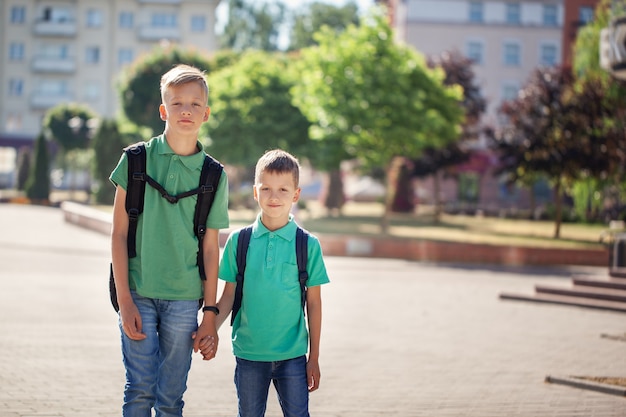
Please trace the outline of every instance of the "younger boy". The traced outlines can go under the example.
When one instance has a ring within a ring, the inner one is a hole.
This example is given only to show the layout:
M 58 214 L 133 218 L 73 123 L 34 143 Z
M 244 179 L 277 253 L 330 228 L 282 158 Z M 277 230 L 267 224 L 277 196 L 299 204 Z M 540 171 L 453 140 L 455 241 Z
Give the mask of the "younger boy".
M 235 381 L 240 417 L 261 417 L 265 412 L 270 382 L 275 386 L 284 416 L 309 416 L 308 406 L 309 392 L 318 389 L 320 381 L 319 352 L 322 312 L 320 285 L 329 282 L 319 242 L 315 236 L 309 235 L 308 242 L 306 317 L 302 307 L 295 246 L 297 224 L 289 211 L 300 197 L 299 178 L 299 165 L 296 158 L 283 150 L 272 150 L 262 155 L 256 166 L 253 193 L 261 211 L 253 225 L 244 277 L 242 305 L 233 322 L 232 333 L 233 352 L 236 357 Z M 235 293 L 237 269 L 236 254 L 239 230 L 228 236 L 219 270 L 219 278 L 226 281 L 223 293 L 218 304 L 220 311 L 217 319 L 218 327 L 223 323 L 232 310 Z
M 145 186 L 144 212 L 139 216 L 136 235 L 136 257 L 129 259 L 127 241 L 129 217 L 125 209 L 126 192 L 128 184 L 128 160 L 124 152 L 110 179 L 116 186 L 112 230 L 112 262 L 118 302 L 123 360 L 126 370 L 123 416 L 150 416 L 153 407 L 157 417 L 182 416 L 183 400 L 193 347 L 202 338 L 212 343 L 212 352 L 204 357 L 209 360 L 217 350 L 216 314 L 217 275 L 219 260 L 218 229 L 228 227 L 228 184 L 226 175 L 222 173 L 207 223 L 202 250 L 206 280 L 201 281 L 197 263 L 198 242 L 193 230 L 196 196 L 181 199 L 175 204 L 168 203 L 153 186 Z M 146 143 L 146 173 L 160 184 L 173 196 L 198 188 L 205 153 L 198 137 L 201 125 L 208 120 L 210 109 L 207 104 L 208 88 L 204 73 L 193 67 L 180 64 L 162 76 L 160 116 L 165 122 L 165 132 Z M 202 322 L 198 328 L 199 299 L 205 304 Z M 191 338 L 197 332 L 196 342 Z

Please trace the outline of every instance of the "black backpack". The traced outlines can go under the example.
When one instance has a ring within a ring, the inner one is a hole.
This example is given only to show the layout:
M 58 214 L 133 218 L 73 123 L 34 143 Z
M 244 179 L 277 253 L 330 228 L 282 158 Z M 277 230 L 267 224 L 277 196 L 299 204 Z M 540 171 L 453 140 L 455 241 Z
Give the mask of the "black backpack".
M 139 142 L 124 149 L 128 160 L 128 183 L 125 204 L 129 219 L 129 224 L 127 242 L 129 259 L 136 256 L 136 234 L 139 215 L 143 212 L 145 188 L 147 183 L 158 191 L 170 204 L 176 204 L 180 199 L 198 194 L 195 210 L 193 227 L 194 233 L 198 240 L 197 262 L 200 278 L 206 280 L 202 250 L 203 239 L 206 232 L 206 221 L 211 208 L 223 169 L 222 165 L 209 155 L 205 156 L 198 187 L 174 196 L 168 193 L 163 186 L 146 173 L 146 154 L 144 142 Z M 111 263 L 109 283 L 110 297 L 114 310 L 119 312 L 119 308 Z
M 246 266 L 246 258 L 252 231 L 252 224 L 240 230 L 238 238 L 236 256 L 237 270 L 235 296 L 231 316 L 231 327 L 236 316 L 241 306 L 243 294 L 244 273 Z M 306 283 L 308 279 L 307 265 L 308 255 L 308 232 L 298 226 L 296 233 L 296 253 L 299 276 L 299 280 L 301 291 L 301 304 L 303 311 L 306 303 L 306 292 L 307 290 Z

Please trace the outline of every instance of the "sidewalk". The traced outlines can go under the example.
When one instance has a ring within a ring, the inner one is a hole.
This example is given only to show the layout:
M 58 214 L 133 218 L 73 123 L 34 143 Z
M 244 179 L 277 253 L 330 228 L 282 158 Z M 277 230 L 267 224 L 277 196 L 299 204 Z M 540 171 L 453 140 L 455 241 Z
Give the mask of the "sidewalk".
M 327 256 L 326 260 L 332 283 L 323 288 L 324 316 L 321 363 L 322 387 L 310 397 L 313 417 L 410 417 L 569 416 L 626 417 L 626 397 L 544 382 L 547 376 L 626 376 L 626 343 L 601 336 L 626 333 L 625 314 L 568 307 L 501 301 L 497 295 L 503 290 L 518 291 L 529 289 L 537 281 L 560 284 L 574 273 L 596 273 L 605 269 L 582 267 L 558 268 L 527 268 L 425 263 L 400 260 Z M 124 382 L 116 317 L 108 301 L 109 237 L 65 222 L 61 209 L 0 203 L 0 417 L 56 416 L 61 417 L 118 417 Z M 219 358 L 207 363 L 195 356 L 186 397 L 185 417 L 236 416 L 236 401 L 232 376 L 234 359 L 230 352 L 229 327 L 221 328 Z M 274 396 L 271 392 L 267 417 L 281 416 Z

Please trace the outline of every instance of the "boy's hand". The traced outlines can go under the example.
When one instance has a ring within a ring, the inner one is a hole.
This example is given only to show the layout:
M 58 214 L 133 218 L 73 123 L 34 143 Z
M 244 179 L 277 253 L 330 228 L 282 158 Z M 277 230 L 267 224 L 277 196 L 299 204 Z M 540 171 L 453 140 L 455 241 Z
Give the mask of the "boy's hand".
M 203 360 L 209 360 L 215 357 L 216 350 L 215 341 L 212 336 L 207 336 L 199 341 L 198 350 L 193 349 L 197 352 L 199 350 L 201 355 L 203 356 Z M 197 334 L 195 331 L 192 335 L 192 339 L 196 340 Z
M 204 360 L 212 360 L 216 355 L 219 342 L 219 338 L 216 330 L 214 318 L 208 320 L 204 318 L 197 331 L 191 336 L 194 340 L 193 348 L 195 353 L 196 352 L 200 351 Z
M 319 364 L 317 360 L 312 360 L 310 358 L 307 362 L 306 370 L 307 374 L 307 378 L 308 388 L 309 392 L 312 392 L 318 389 L 320 384 L 320 380 L 321 374 Z
M 142 332 L 142 321 L 141 316 L 135 304 L 131 302 L 120 305 L 120 316 L 123 332 L 132 340 L 138 341 L 146 339 L 147 336 Z

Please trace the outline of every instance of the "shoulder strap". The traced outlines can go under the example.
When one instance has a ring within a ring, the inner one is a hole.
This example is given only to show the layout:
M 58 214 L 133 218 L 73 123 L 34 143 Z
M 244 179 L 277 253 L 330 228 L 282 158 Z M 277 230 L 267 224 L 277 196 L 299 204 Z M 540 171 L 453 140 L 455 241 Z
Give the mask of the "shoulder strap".
M 128 182 L 125 206 L 129 219 L 129 225 L 127 239 L 128 254 L 129 258 L 136 257 L 136 235 L 138 219 L 139 215 L 143 212 L 144 202 L 146 167 L 146 155 L 144 142 L 139 142 L 125 148 L 128 162 Z
M 296 233 L 296 254 L 299 273 L 299 279 L 301 291 L 301 305 L 304 311 L 306 300 L 306 295 L 307 289 L 306 285 L 308 278 L 307 264 L 308 258 L 308 239 L 309 235 L 307 231 L 298 226 Z
M 246 266 L 246 258 L 252 231 L 252 225 L 250 225 L 240 230 L 238 237 L 236 256 L 237 272 L 235 294 L 231 316 L 231 327 L 233 324 L 236 316 L 241 306 L 243 294 L 243 288 L 244 274 Z
M 206 231 L 206 223 L 211 207 L 213 203 L 220 179 L 224 167 L 216 160 L 209 155 L 205 155 L 203 166 L 201 173 L 197 199 L 194 217 L 194 232 L 198 240 L 198 244 L 197 263 L 201 279 L 206 280 L 204 265 L 203 248 L 203 241 Z

